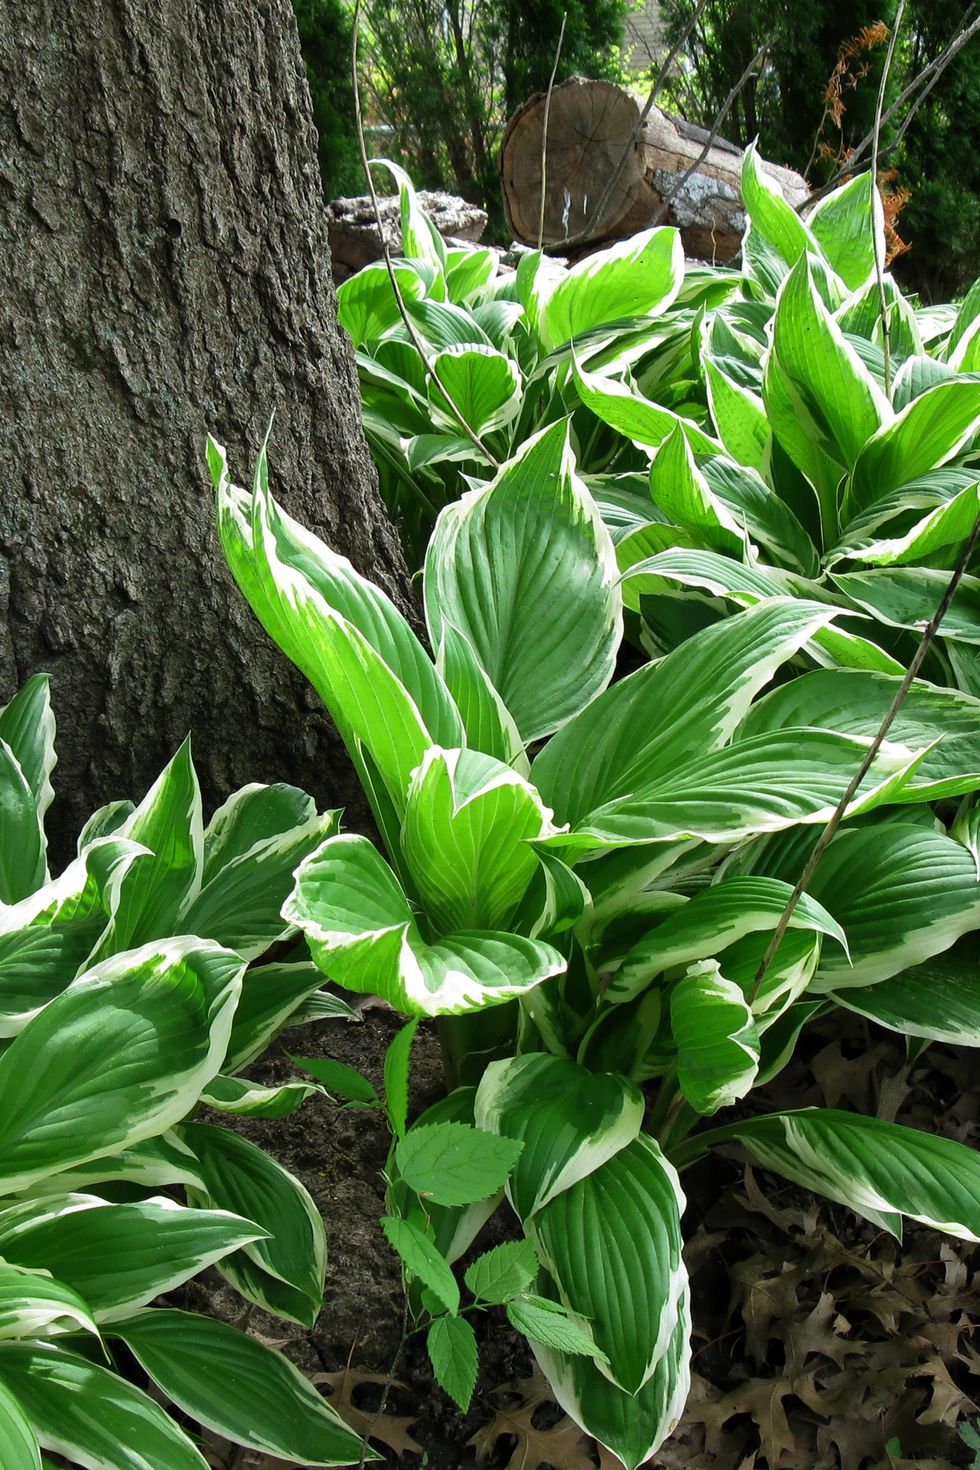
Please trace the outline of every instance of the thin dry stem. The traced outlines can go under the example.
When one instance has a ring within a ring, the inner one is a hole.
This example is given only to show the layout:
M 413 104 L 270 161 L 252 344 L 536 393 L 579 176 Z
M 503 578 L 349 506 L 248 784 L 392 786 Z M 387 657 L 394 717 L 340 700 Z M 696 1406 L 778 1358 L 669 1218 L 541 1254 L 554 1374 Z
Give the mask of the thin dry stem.
M 545 221 L 547 173 L 547 157 L 551 102 L 564 38 L 568 12 L 563 12 L 560 30 L 546 96 L 543 120 L 541 163 L 541 189 L 537 249 L 542 249 Z
M 898 6 L 882 71 L 877 100 L 872 142 L 871 174 L 873 191 L 878 189 L 878 171 L 880 138 L 884 100 L 898 36 L 904 15 L 906 0 L 899 0 Z M 879 239 L 877 229 L 874 233 L 876 275 L 879 299 L 879 310 L 882 328 L 884 394 L 890 401 L 891 393 L 891 347 L 890 316 L 884 282 L 885 261 L 884 256 L 884 241 Z

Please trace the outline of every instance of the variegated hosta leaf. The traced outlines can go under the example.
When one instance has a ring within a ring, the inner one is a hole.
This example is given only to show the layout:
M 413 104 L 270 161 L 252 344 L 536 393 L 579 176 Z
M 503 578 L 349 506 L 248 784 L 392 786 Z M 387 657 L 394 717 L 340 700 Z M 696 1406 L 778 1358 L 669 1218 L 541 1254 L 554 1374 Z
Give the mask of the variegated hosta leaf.
M 113 1335 L 122 1339 L 150 1377 L 177 1406 L 195 1421 L 238 1444 L 307 1466 L 351 1465 L 361 1456 L 361 1442 L 309 1380 L 280 1353 L 227 1324 L 197 1314 L 167 1309 L 152 1309 L 131 1317 L 117 1326 Z
M 847 934 L 852 963 L 828 948 L 810 988 L 816 993 L 876 984 L 939 954 L 980 923 L 980 886 L 973 857 L 952 839 L 929 828 L 893 821 L 839 833 L 826 851 L 810 885 L 810 892 L 834 914 Z
M 768 459 L 771 439 L 771 432 L 761 397 L 730 375 L 722 361 L 713 355 L 710 346 L 702 347 L 702 360 L 711 415 L 719 438 L 728 454 L 739 464 L 763 472 Z
M 588 256 L 562 275 L 551 278 L 553 288 L 545 295 L 538 293 L 537 332 L 543 348 L 549 352 L 597 326 L 619 319 L 664 312 L 675 298 L 684 278 L 684 254 L 678 230 L 668 227 L 649 229 Z
M 33 798 L 42 854 L 47 851 L 43 825 L 45 814 L 54 796 L 51 775 L 56 764 L 55 741 L 55 723 L 50 701 L 49 676 L 43 673 L 32 676 L 0 712 L 0 739 L 12 753 L 25 779 Z M 42 881 L 47 878 L 46 869 L 42 874 Z
M 270 635 L 314 684 L 357 762 L 361 742 L 370 752 L 395 802 L 400 800 L 410 774 L 430 744 L 461 745 L 463 732 L 457 709 L 442 679 L 403 616 L 379 589 L 355 572 L 351 564 L 286 515 L 267 492 L 265 457 L 259 460 L 255 493 L 250 497 L 229 482 L 223 449 L 209 440 L 209 463 L 218 494 L 218 523 L 224 552 L 239 586 Z
M 825 730 L 800 728 L 738 741 L 699 760 L 688 761 L 623 798 L 598 807 L 570 831 L 562 831 L 541 840 L 555 847 L 585 848 L 682 841 L 693 836 L 712 843 L 729 843 L 802 823 L 825 823 L 830 819 L 865 754 L 870 741 Z M 894 800 L 921 758 L 921 754 L 886 742 L 845 814 L 854 815 Z
M 707 1142 L 739 1140 L 764 1167 L 873 1218 L 898 1213 L 964 1240 L 980 1241 L 980 1158 L 975 1150 L 954 1141 L 875 1118 L 831 1109 L 809 1109 L 745 1120 L 691 1141 L 690 1149 Z
M 750 607 L 767 598 L 788 595 L 817 600 L 825 595 L 823 588 L 797 577 L 789 577 L 778 568 L 743 565 L 728 557 L 706 550 L 673 547 L 628 565 L 624 564 L 624 543 L 620 548 L 620 564 L 624 571 L 623 588 L 625 605 L 639 611 L 641 596 L 656 596 L 675 584 L 697 589 L 713 597 L 723 597 L 740 607 Z M 868 639 L 830 624 L 816 631 L 805 651 L 818 662 L 903 674 L 903 666 Z
M 789 599 L 771 599 L 705 630 L 657 663 L 648 665 L 610 687 L 551 740 L 534 762 L 531 775 L 544 800 L 554 808 L 558 821 L 580 825 L 591 813 L 678 767 L 687 757 L 701 756 L 726 744 L 745 717 L 752 699 L 769 682 L 776 670 L 836 615 L 835 608 Z
M 173 1185 L 203 1187 L 198 1159 L 181 1141 L 173 1130 L 169 1130 L 163 1134 L 140 1141 L 115 1154 L 96 1159 L 65 1170 L 36 1182 L 31 1189 L 31 1198 L 49 1199 L 69 1191 L 83 1191 L 103 1187 L 110 1181 L 133 1183 L 146 1188 L 168 1187 Z M 7 1213 L 17 1206 L 10 1206 Z
M 425 559 L 426 616 L 434 647 L 440 647 L 447 620 L 466 636 L 526 743 L 551 733 L 586 705 L 610 680 L 622 632 L 618 571 L 611 541 L 587 489 L 576 476 L 567 422 L 562 421 L 534 436 L 503 466 L 492 484 L 469 492 L 440 513 Z
M 603 1163 L 556 1194 L 525 1223 L 525 1230 L 571 1316 L 584 1318 L 608 1364 L 596 1359 L 601 1371 L 626 1393 L 637 1393 L 669 1350 L 687 1291 L 687 1273 L 683 1263 L 680 1217 L 686 1203 L 675 1171 L 652 1139 L 642 1134 Z
M 819 963 L 823 944 L 823 937 L 814 931 L 789 929 L 783 936 L 777 951 L 768 965 L 761 983 L 757 985 L 757 975 L 772 938 L 772 930 L 747 934 L 724 951 L 723 967 L 726 978 L 735 983 L 746 997 L 754 993 L 753 1010 L 759 1035 L 763 1036 L 787 1007 L 793 1005 L 808 988 Z M 804 895 L 803 900 L 814 902 Z
M 15 904 L 34 892 L 46 879 L 45 845 L 34 794 L 16 756 L 7 743 L 0 738 L 0 904 Z
M 260 1055 L 303 1005 L 323 984 L 323 972 L 311 960 L 287 963 L 275 963 L 247 969 L 243 977 L 241 996 L 234 1018 L 227 1052 L 222 1072 L 235 1073 Z M 338 999 L 336 1013 L 340 1019 L 353 1013 Z
M 127 840 L 108 837 L 94 840 L 58 877 L 45 884 L 15 905 L 0 908 L 0 933 L 11 933 L 33 924 L 67 925 L 97 916 L 104 922 L 112 913 L 120 885 L 128 869 L 137 859 L 149 861 L 151 856 L 145 847 Z
M 203 860 L 203 819 L 200 789 L 188 737 L 137 807 L 118 828 L 115 837 L 138 843 L 154 854 L 154 860 L 135 861 L 121 877 L 115 894 L 112 920 L 91 956 L 92 965 L 112 954 L 181 932 L 178 917 L 199 892 Z
M 522 388 L 519 369 L 512 359 L 493 348 L 479 344 L 466 344 L 449 347 L 432 359 L 432 372 L 470 428 L 478 435 L 489 433 L 512 421 L 521 410 Z M 434 422 L 458 434 L 460 426 L 458 417 L 451 412 L 442 393 L 430 382 L 428 388 L 428 399 Z
M 42 1448 L 57 1453 L 88 1470 L 161 1470 L 207 1470 L 207 1462 L 169 1416 L 148 1395 L 113 1372 L 53 1343 L 0 1343 L 0 1380 L 19 1402 Z
M 850 599 L 876 619 L 893 627 L 904 628 L 920 634 L 935 612 L 949 584 L 949 572 L 926 567 L 887 567 L 858 572 L 831 575 L 834 585 Z M 942 638 L 974 644 L 980 643 L 980 577 L 966 575 L 961 578 L 940 629 Z
M 345 835 L 331 838 L 298 868 L 294 890 L 283 909 L 284 916 L 305 934 L 315 960 L 333 981 L 356 992 L 380 994 L 404 1015 L 458 1014 L 512 999 L 566 968 L 564 958 L 548 945 L 508 933 L 454 932 L 430 944 L 425 940 L 399 882 L 371 842 L 361 836 Z
M 633 946 L 603 994 L 606 1001 L 621 1002 L 634 998 L 654 977 L 672 967 L 721 956 L 729 946 L 748 934 L 774 931 L 792 893 L 792 885 L 773 878 L 750 876 L 726 878 L 699 892 L 664 919 Z M 790 919 L 790 929 L 831 936 L 847 955 L 845 932 L 830 912 L 806 893 L 800 899 Z
M 338 813 L 332 810 L 319 815 L 307 797 L 312 811 L 295 825 L 264 832 L 243 813 L 232 839 L 229 832 L 224 843 L 213 842 L 202 888 L 180 914 L 179 929 L 208 938 L 232 948 L 249 961 L 262 954 L 271 944 L 286 937 L 291 929 L 281 918 L 281 907 L 292 885 L 292 876 L 300 862 L 326 838 L 338 829 Z M 258 805 L 260 798 L 255 793 L 250 804 Z
M 869 171 L 854 177 L 820 201 L 808 216 L 806 224 L 829 263 L 850 291 L 858 291 L 875 272 L 876 258 L 885 259 L 884 224 L 880 195 Z
M 535 1053 L 490 1063 L 477 1092 L 474 1115 L 478 1127 L 522 1141 L 525 1146 L 512 1172 L 506 1189 L 515 1209 L 525 1222 L 558 1194 L 595 1170 L 638 1137 L 644 1109 L 642 1094 L 632 1082 L 610 1073 L 595 1074 L 568 1058 Z
M 675 1429 L 685 1408 L 690 1388 L 690 1342 L 691 1324 L 690 1293 L 686 1289 L 678 1300 L 675 1326 L 668 1344 L 654 1370 L 637 1394 L 630 1394 L 617 1387 L 590 1358 L 564 1354 L 535 1343 L 531 1348 L 560 1405 L 585 1431 L 609 1449 L 631 1470 L 645 1464 Z
M 442 625 L 442 637 L 438 654 L 438 666 L 459 709 L 468 748 L 495 757 L 523 775 L 528 774 L 529 766 L 521 737 L 513 718 L 479 662 L 472 643 L 446 618 Z
M 980 1046 L 980 960 L 972 933 L 952 949 L 877 984 L 830 993 L 834 1002 L 904 1035 L 962 1046 Z
M 980 425 L 980 381 L 957 377 L 939 383 L 917 397 L 894 419 L 882 418 L 882 428 L 871 436 L 853 466 L 843 505 L 843 520 L 849 520 L 880 497 L 952 459 L 969 441 Z
M 889 729 L 889 740 L 926 752 L 904 788 L 893 795 L 898 803 L 932 800 L 963 794 L 980 787 L 980 698 L 918 680 L 913 683 Z M 869 738 L 875 735 L 893 702 L 902 679 L 874 671 L 818 670 L 793 679 L 762 697 L 751 709 L 742 728 L 745 735 L 752 736 L 798 725 L 811 725 Z
M 438 933 L 506 929 L 539 864 L 529 843 L 552 832 L 551 814 L 529 782 L 497 760 L 470 750 L 445 751 L 433 746 L 413 776 L 407 799 L 402 835 L 402 852 L 428 918 Z
M 842 542 L 827 559 L 828 566 L 851 555 L 876 566 L 899 565 L 922 561 L 938 552 L 949 553 L 966 540 L 980 511 L 980 486 L 970 485 L 922 516 L 908 529 L 891 537 L 880 537 L 869 543 L 862 538 L 849 545 Z M 845 537 L 850 539 L 854 533 L 847 527 Z
M 695 454 L 717 454 L 722 452 L 723 446 L 699 427 L 695 422 L 641 396 L 616 379 L 588 371 L 576 363 L 574 371 L 575 386 L 581 400 L 599 419 L 640 445 L 657 447 L 679 426 Z
M 36 923 L 19 930 L 0 935 L 0 1037 L 14 1036 L 48 1003 L 64 990 L 84 963 L 105 924 L 105 918 L 93 917 L 73 923 L 54 925 Z
M 820 245 L 808 226 L 785 200 L 774 178 L 767 174 L 754 144 L 750 144 L 744 155 L 741 183 L 744 204 L 753 231 L 775 250 L 784 268 L 791 267 L 809 252 L 820 255 Z
M 225 1053 L 244 964 L 238 956 L 207 941 L 183 938 L 157 942 L 111 958 L 73 982 L 17 1035 L 0 1058 L 0 1192 L 9 1193 L 83 1161 L 114 1153 L 172 1126 L 194 1106 L 205 1083 L 218 1072 Z
M 10 1470 L 43 1470 L 37 1439 L 29 1420 L 16 1397 L 9 1388 L 0 1381 L 0 1462 Z
M 0 1263 L 0 1342 L 19 1339 L 42 1338 L 83 1331 L 98 1335 L 99 1329 L 85 1300 L 65 1282 L 52 1277 L 50 1263 L 46 1262 L 37 1270 L 11 1263 Z
M 165 1197 L 118 1205 L 93 1195 L 71 1194 L 17 1205 L 0 1212 L 0 1255 L 11 1265 L 48 1271 L 84 1299 L 97 1323 L 116 1321 L 180 1284 L 229 1253 L 263 1237 L 263 1231 L 249 1221 L 226 1211 L 188 1209 Z
M 243 1295 L 273 1313 L 311 1327 L 321 1307 L 326 1264 L 326 1240 L 323 1222 L 316 1205 L 302 1184 L 259 1148 L 225 1128 L 202 1124 L 188 1124 L 179 1129 L 179 1138 L 195 1154 L 203 1187 L 188 1186 L 187 1197 L 192 1205 L 226 1210 L 256 1224 L 267 1238 L 254 1240 L 221 1261 L 219 1269 Z
M 202 1090 L 201 1103 L 220 1111 L 235 1115 L 280 1118 L 290 1115 L 315 1093 L 326 1095 L 326 1090 L 313 1083 L 289 1082 L 278 1085 L 266 1086 L 244 1078 L 219 1074 Z
M 671 1026 L 677 1050 L 677 1076 L 685 1099 L 699 1113 L 706 1116 L 743 1098 L 752 1086 L 759 1066 L 760 1044 L 751 1008 L 740 987 L 724 977 L 716 960 L 705 960 L 693 965 L 671 990 Z
M 656 452 L 651 466 L 650 490 L 653 503 L 669 520 L 719 549 L 740 558 L 746 553 L 746 539 L 742 527 L 721 499 L 714 494 L 708 481 L 698 467 L 682 430 L 677 426 Z

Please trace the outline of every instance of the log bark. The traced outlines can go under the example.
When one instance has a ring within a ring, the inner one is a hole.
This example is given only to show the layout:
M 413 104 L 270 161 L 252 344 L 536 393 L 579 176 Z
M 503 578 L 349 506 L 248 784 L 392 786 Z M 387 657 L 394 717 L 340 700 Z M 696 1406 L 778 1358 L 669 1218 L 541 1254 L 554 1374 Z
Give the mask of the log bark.
M 678 189 L 679 179 L 699 157 L 709 134 L 654 107 L 629 152 L 626 166 L 601 216 L 590 227 L 588 239 L 595 243 L 628 237 L 655 221 L 679 227 L 687 255 L 723 263 L 738 251 L 744 226 L 740 189 L 742 150 L 722 139 L 715 140 L 688 180 Z M 544 245 L 554 245 L 585 230 L 639 118 L 645 99 L 611 82 L 573 78 L 553 90 L 550 107 L 545 182 Z M 501 150 L 502 187 L 508 224 L 515 240 L 537 244 L 542 181 L 542 141 L 546 94 L 538 94 L 522 106 L 509 122 Z M 766 164 L 791 204 L 801 203 L 810 193 L 804 180 L 791 170 Z
M 334 281 L 339 284 L 371 262 L 383 258 L 382 233 L 379 229 L 370 196 L 334 199 L 327 207 L 327 225 Z M 486 212 L 458 197 L 441 191 L 419 190 L 418 202 L 446 241 L 476 242 L 481 238 L 488 219 Z M 379 197 L 379 211 L 385 242 L 393 256 L 402 253 L 399 195 Z
M 385 516 L 358 416 L 358 388 L 350 344 L 337 327 L 309 98 L 290 0 L 12 0 L 8 0 L 0 40 L 0 391 L 6 429 L 0 451 L 0 704 L 35 670 L 50 670 L 59 732 L 55 838 L 60 850 L 94 806 L 116 796 L 139 797 L 189 729 L 208 803 L 248 780 L 292 779 L 326 801 L 364 811 L 355 780 L 315 698 L 266 637 L 226 572 L 214 532 L 212 493 L 203 464 L 206 431 L 225 443 L 239 478 L 247 475 L 274 410 L 271 457 L 274 491 L 289 509 L 409 608 L 409 585 L 394 531 Z

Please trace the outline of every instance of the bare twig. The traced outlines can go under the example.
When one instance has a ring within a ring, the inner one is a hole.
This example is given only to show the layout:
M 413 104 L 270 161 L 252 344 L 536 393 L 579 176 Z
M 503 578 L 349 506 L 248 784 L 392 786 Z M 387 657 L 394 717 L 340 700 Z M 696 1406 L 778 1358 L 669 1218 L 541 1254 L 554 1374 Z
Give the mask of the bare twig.
M 835 835 L 849 805 L 869 770 L 884 741 L 935 638 L 980 538 L 980 516 L 964 546 L 936 612 L 924 630 L 916 652 L 887 712 L 858 769 L 819 838 L 787 902 L 755 977 L 749 1003 L 754 1004 L 765 976 L 779 949 L 799 900 L 805 891 L 824 853 Z
M 356 130 L 361 160 L 366 177 L 385 264 L 398 310 L 410 339 L 420 358 L 428 381 L 432 383 L 463 432 L 492 466 L 499 469 L 499 462 L 468 422 L 434 372 L 430 351 L 417 330 L 409 315 L 397 280 L 385 234 L 377 195 L 371 171 L 371 162 L 368 158 L 362 116 L 358 67 L 358 42 L 361 6 L 361 0 L 356 0 L 353 19 L 352 50 L 352 73 Z
M 905 11 L 906 0 L 899 0 L 880 80 L 873 131 L 871 164 L 872 190 L 878 191 L 878 169 L 880 138 L 884 100 L 897 41 Z M 891 399 L 891 350 L 890 316 L 884 281 L 885 259 L 885 240 L 874 230 L 875 265 L 882 332 L 884 389 L 886 398 Z
M 910 99 L 914 99 L 895 139 L 884 149 L 880 151 L 879 158 L 895 150 L 922 102 L 956 55 L 980 29 L 980 12 L 970 22 L 969 17 L 974 7 L 972 3 L 953 35 L 941 53 L 924 67 L 903 90 L 882 116 L 880 127 L 884 128 Z M 831 191 L 843 180 L 853 175 L 874 139 L 874 128 L 849 152 L 847 157 L 830 180 L 812 193 L 798 208 L 798 212 L 805 211 Z
M 563 12 L 560 30 L 546 96 L 543 120 L 541 160 L 541 189 L 537 246 L 540 251 L 543 244 L 546 202 L 548 136 L 549 129 L 551 102 L 564 38 L 568 12 Z
M 661 203 L 652 221 L 653 226 L 659 224 L 666 214 L 671 202 L 680 192 L 691 176 L 700 166 L 711 149 L 730 110 L 748 81 L 762 64 L 768 52 L 770 43 L 766 42 L 758 50 L 728 94 L 714 120 L 699 154 L 682 174 L 678 175 L 662 198 Z
M 591 240 L 618 183 L 626 167 L 636 142 L 647 120 L 657 98 L 680 52 L 685 45 L 698 20 L 708 4 L 708 0 L 699 0 L 687 24 L 658 70 L 645 102 L 634 124 L 618 159 L 586 223 L 581 230 L 549 246 L 550 250 L 559 251 Z

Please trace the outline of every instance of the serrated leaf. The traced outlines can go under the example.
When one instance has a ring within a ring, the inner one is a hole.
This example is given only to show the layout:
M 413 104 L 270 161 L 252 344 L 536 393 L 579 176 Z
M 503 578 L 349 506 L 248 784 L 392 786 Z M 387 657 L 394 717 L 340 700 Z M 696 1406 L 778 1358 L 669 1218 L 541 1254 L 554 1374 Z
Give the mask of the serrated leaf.
M 436 1380 L 464 1414 L 469 1409 L 478 1372 L 478 1351 L 474 1332 L 469 1322 L 463 1317 L 444 1316 L 436 1319 L 429 1328 L 426 1340 L 427 1350 Z
M 511 1325 L 534 1342 L 564 1353 L 584 1355 L 598 1361 L 609 1362 L 589 1333 L 569 1319 L 566 1308 L 540 1296 L 522 1296 L 506 1303 L 506 1313 Z
M 435 1203 L 448 1206 L 466 1205 L 490 1197 L 503 1187 L 523 1148 L 521 1143 L 463 1123 L 448 1122 L 423 1126 L 415 1125 L 400 1141 L 394 1154 L 399 1176 L 424 1199 L 431 1198 Z
M 386 1238 L 401 1259 L 408 1276 L 420 1280 L 439 1300 L 447 1312 L 454 1316 L 458 1313 L 460 1304 L 459 1288 L 451 1269 L 430 1238 L 408 1220 L 390 1216 L 382 1216 L 380 1223 Z
M 399 1139 L 404 1137 L 407 1124 L 411 1054 L 413 1042 L 418 1028 L 418 1019 L 414 1019 L 400 1029 L 386 1050 L 384 1064 L 385 1101 L 390 1124 L 395 1137 Z
M 464 1275 L 465 1285 L 478 1300 L 501 1305 L 516 1295 L 526 1292 L 537 1274 L 539 1263 L 532 1244 L 527 1240 L 505 1242 L 487 1251 L 469 1266 Z
M 289 1060 L 310 1073 L 330 1092 L 358 1106 L 372 1108 L 381 1106 L 382 1101 L 373 1084 L 356 1069 L 348 1064 L 327 1058 L 303 1058 L 287 1053 Z

